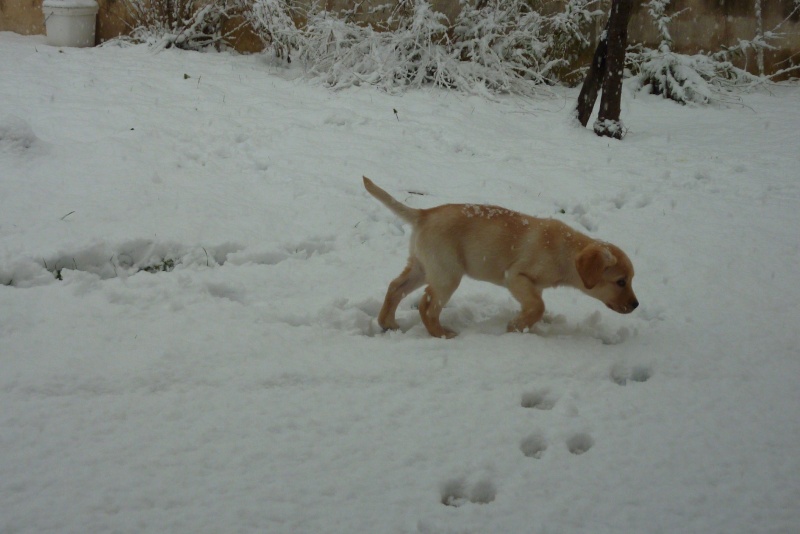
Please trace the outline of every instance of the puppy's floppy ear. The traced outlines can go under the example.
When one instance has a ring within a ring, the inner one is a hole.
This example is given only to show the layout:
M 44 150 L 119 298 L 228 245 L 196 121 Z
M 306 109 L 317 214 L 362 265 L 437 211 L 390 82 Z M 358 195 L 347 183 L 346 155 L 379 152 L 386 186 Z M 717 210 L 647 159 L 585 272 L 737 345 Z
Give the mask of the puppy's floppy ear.
M 591 289 L 599 283 L 605 269 L 614 265 L 617 263 L 617 259 L 608 248 L 598 244 L 591 244 L 582 250 L 578 255 L 575 261 L 577 271 L 587 289 Z

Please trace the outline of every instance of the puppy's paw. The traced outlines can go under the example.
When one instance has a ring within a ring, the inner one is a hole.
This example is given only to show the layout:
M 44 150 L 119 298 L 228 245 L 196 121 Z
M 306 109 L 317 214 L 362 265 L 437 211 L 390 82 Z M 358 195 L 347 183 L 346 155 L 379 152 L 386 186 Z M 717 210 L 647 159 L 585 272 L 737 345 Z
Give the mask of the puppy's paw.
M 379 325 L 384 332 L 392 330 L 400 330 L 399 324 L 398 324 L 395 319 L 379 321 Z
M 507 326 L 507 332 L 512 333 L 512 332 L 521 333 L 528 333 L 531 329 L 531 325 L 523 324 L 519 324 L 516 320 L 512 320 Z
M 429 334 L 433 337 L 443 339 L 451 339 L 457 336 L 457 332 L 442 327 L 435 329 L 429 329 Z

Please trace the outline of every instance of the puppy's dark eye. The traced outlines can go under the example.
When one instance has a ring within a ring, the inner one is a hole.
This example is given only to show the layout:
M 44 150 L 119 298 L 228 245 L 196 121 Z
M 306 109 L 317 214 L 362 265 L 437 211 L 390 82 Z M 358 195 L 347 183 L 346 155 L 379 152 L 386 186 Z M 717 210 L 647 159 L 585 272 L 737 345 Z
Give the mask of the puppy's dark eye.
M 619 287 L 623 288 L 626 287 L 626 281 L 625 279 L 621 279 L 616 282 L 616 283 Z

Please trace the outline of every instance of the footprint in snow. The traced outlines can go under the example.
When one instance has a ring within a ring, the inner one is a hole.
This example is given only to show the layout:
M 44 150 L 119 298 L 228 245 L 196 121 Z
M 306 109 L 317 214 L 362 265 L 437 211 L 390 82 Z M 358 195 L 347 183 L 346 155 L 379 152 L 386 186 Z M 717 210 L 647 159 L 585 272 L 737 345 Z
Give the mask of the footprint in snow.
M 331 236 L 326 237 L 313 237 L 286 247 L 288 252 L 296 257 L 298 256 L 304 259 L 312 258 L 312 256 L 324 254 L 332 251 L 335 238 Z
M 577 455 L 583 454 L 590 450 L 594 445 L 594 440 L 589 433 L 577 433 L 566 440 L 566 445 L 570 453 Z
M 297 259 L 304 260 L 325 254 L 333 250 L 334 237 L 311 237 L 302 241 L 287 244 L 277 248 L 272 247 L 267 249 L 243 249 L 229 254 L 228 261 L 234 265 L 243 265 L 249 263 L 270 266 L 277 265 L 290 259 Z
M 529 408 L 541 410 L 551 410 L 555 405 L 556 399 L 547 389 L 542 389 L 538 390 L 535 390 L 523 393 L 521 400 L 521 406 L 524 408 Z
M 632 382 L 641 383 L 645 382 L 651 378 L 653 373 L 651 366 L 643 365 L 628 366 L 622 363 L 617 363 L 612 366 L 609 376 L 613 382 L 621 386 L 627 385 L 629 381 Z
M 547 440 L 542 434 L 537 432 L 530 435 L 523 439 L 520 445 L 520 449 L 524 456 L 529 458 L 540 459 L 548 446 Z
M 468 503 L 481 504 L 485 504 L 495 501 L 497 490 L 493 483 L 487 479 L 481 479 L 470 487 L 463 478 L 449 479 L 441 488 L 441 503 L 447 506 L 455 507 L 459 507 Z

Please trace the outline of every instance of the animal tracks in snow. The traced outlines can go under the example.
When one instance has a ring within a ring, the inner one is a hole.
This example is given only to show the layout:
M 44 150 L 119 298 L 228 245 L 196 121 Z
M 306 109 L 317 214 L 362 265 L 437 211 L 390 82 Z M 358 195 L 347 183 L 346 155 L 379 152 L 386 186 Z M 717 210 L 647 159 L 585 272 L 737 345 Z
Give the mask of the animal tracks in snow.
M 544 453 L 548 446 L 548 440 L 542 433 L 536 432 L 525 437 L 520 444 L 520 449 L 524 456 L 531 458 L 540 459 Z
M 340 298 L 313 312 L 293 315 L 289 314 L 282 316 L 280 320 L 292 326 L 299 327 L 316 327 L 320 326 L 342 331 L 354 335 L 373 337 L 383 331 L 374 320 L 380 310 L 381 302 L 376 299 L 370 299 L 360 302 L 353 302 L 345 298 Z
M 233 265 L 243 265 L 251 263 L 258 265 L 275 265 L 291 259 L 309 259 L 313 257 L 329 253 L 333 250 L 333 237 L 314 237 L 281 247 L 259 250 L 240 250 L 228 255 L 227 260 Z
M 538 389 L 523 393 L 520 404 L 522 408 L 547 411 L 552 410 L 559 399 L 547 389 Z M 529 458 L 540 459 L 548 447 L 548 440 L 542 432 L 534 432 L 523 439 L 519 447 L 524 456 Z M 585 453 L 595 444 L 591 434 L 584 432 L 580 432 L 572 435 L 566 439 L 565 446 L 570 453 L 577 455 Z
M 522 394 L 521 405 L 524 408 L 530 408 L 542 410 L 550 410 L 554 407 L 556 400 L 554 396 L 552 396 L 549 390 L 535 390 Z
M 583 454 L 593 447 L 595 441 L 589 433 L 581 432 L 569 437 L 566 441 L 566 445 L 570 453 L 577 455 Z
M 570 218 L 585 231 L 594 232 L 598 230 L 600 226 L 598 220 L 601 216 L 597 215 L 598 207 L 602 207 L 603 212 L 616 210 L 641 209 L 650 206 L 654 201 L 654 193 L 642 191 L 640 187 L 632 190 L 627 190 L 620 192 L 615 195 L 598 197 L 587 203 L 570 204 L 563 202 L 556 202 L 556 208 L 557 212 Z
M 643 383 L 649 380 L 653 375 L 653 370 L 651 366 L 642 364 L 630 365 L 618 361 L 611 367 L 609 376 L 612 381 L 620 386 L 624 386 L 629 383 Z M 533 389 L 522 394 L 520 406 L 535 411 L 542 410 L 546 411 L 551 410 L 556 406 L 559 398 L 548 389 Z M 542 432 L 534 432 L 523 439 L 519 447 L 524 456 L 537 459 L 541 458 L 548 447 L 548 440 Z M 587 432 L 575 432 L 565 439 L 565 445 L 568 451 L 574 455 L 581 455 L 589 451 L 595 444 L 594 438 Z
M 481 504 L 486 504 L 494 501 L 496 497 L 497 491 L 495 486 L 488 478 L 481 479 L 470 486 L 464 478 L 456 478 L 448 480 L 444 483 L 441 489 L 441 503 L 447 506 L 458 507 L 468 503 Z
M 588 430 L 575 430 L 565 433 L 556 433 L 561 436 L 555 441 L 542 428 L 537 428 L 522 437 L 516 446 L 525 460 L 548 461 L 547 457 L 552 457 L 550 461 L 572 461 L 567 459 L 585 455 L 589 458 L 596 443 L 595 437 Z M 489 504 L 498 498 L 497 486 L 490 478 L 484 477 L 472 482 L 464 476 L 445 480 L 440 489 L 441 503 L 448 506 L 457 508 L 469 504 Z M 565 415 L 571 418 L 577 414 L 577 408 L 568 406 L 566 411 L 557 409 L 561 398 L 548 387 L 530 389 L 522 393 L 519 404 L 526 412 L 528 418 L 542 419 L 543 423 L 552 422 Z M 621 385 L 629 383 L 644 383 L 653 376 L 653 367 L 646 365 L 629 365 L 619 362 L 611 367 L 609 376 L 614 383 Z
M 650 366 L 642 365 L 629 366 L 622 363 L 618 363 L 613 365 L 610 371 L 610 377 L 613 382 L 621 386 L 626 386 L 629 382 L 636 383 L 644 383 L 652 377 L 653 371 Z
M 227 243 L 215 246 L 191 246 L 173 242 L 160 242 L 144 239 L 135 239 L 115 244 L 101 242 L 68 251 L 61 251 L 38 258 L 26 257 L 0 259 L 0 284 L 17 287 L 28 287 L 45 284 L 63 278 L 64 271 L 74 271 L 94 274 L 102 280 L 130 276 L 141 272 L 154 273 L 170 272 L 179 268 L 216 268 L 224 265 L 235 266 L 250 264 L 273 266 L 291 259 L 305 260 L 333 251 L 333 237 L 314 237 L 266 250 L 252 250 L 235 243 Z
M 100 242 L 86 246 L 35 257 L 0 257 L 0 284 L 17 288 L 27 288 L 61 282 L 71 284 L 76 281 L 88 290 L 102 288 L 109 300 L 121 304 L 164 302 L 178 310 L 207 296 L 244 305 L 260 305 L 270 297 L 260 296 L 246 280 L 262 277 L 279 277 L 287 288 L 294 287 L 297 273 L 308 263 L 320 260 L 335 250 L 335 236 L 310 236 L 304 239 L 266 248 L 249 248 L 237 243 L 226 243 L 215 246 L 185 245 L 180 243 L 135 239 L 118 243 Z M 295 313 L 282 307 L 265 307 L 258 312 L 268 321 L 295 327 L 329 328 L 351 334 L 371 337 L 381 332 L 374 319 L 380 310 L 381 302 L 376 299 L 352 302 L 344 297 Z M 104 283 L 113 279 L 125 279 L 141 273 L 164 275 L 162 279 L 137 279 L 138 283 L 121 286 Z

